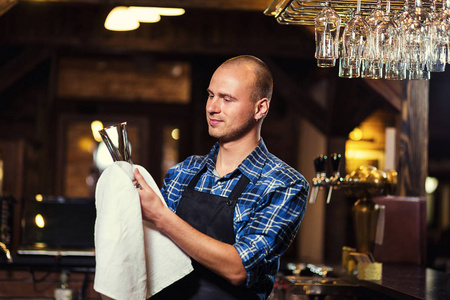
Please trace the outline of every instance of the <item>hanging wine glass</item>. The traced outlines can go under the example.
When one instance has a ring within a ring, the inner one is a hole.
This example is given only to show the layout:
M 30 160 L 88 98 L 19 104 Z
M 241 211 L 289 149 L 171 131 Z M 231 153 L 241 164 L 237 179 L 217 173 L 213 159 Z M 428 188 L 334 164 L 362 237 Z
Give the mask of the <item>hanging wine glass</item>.
M 365 46 L 369 30 L 367 23 L 361 15 L 361 0 L 357 0 L 357 10 L 355 15 L 347 24 L 344 29 L 342 36 L 342 54 L 339 60 L 340 63 L 339 68 L 339 76 L 345 78 L 355 78 L 360 76 L 361 61 Z
M 405 41 L 405 33 L 412 20 L 411 11 L 409 5 L 409 0 L 404 0 L 404 3 L 402 11 L 395 16 L 394 20 L 398 27 L 399 35 L 399 46 L 402 57 L 402 60 L 404 64 L 404 71 L 406 75 L 407 70 L 406 68 L 409 63 L 408 59 L 410 58 L 407 54 L 406 56 Z
M 428 62 L 427 67 L 429 71 L 434 72 L 444 72 L 447 59 L 448 30 L 446 14 L 444 9 L 441 11 L 437 11 L 436 4 L 436 0 L 432 0 L 430 4 L 430 12 L 426 23 L 428 31 L 430 46 L 429 44 Z M 443 1 L 443 7 L 445 2 Z
M 331 8 L 330 1 L 326 1 L 324 9 L 315 16 L 315 40 L 316 46 L 315 57 L 317 60 L 317 65 L 320 67 L 334 67 L 338 54 L 339 34 L 340 30 L 341 20 L 340 16 Z
M 374 44 L 375 43 L 373 34 L 377 25 L 383 20 L 385 14 L 382 9 L 382 0 L 377 0 L 377 5 L 375 9 L 366 19 L 367 25 L 369 26 L 369 30 L 366 47 L 365 47 L 361 64 L 361 77 L 366 78 L 377 79 L 382 78 L 383 74 L 382 73 L 383 69 L 381 63 L 381 68 L 379 68 L 381 62 L 375 61 Z
M 450 0 L 443 0 L 442 4 L 441 21 L 446 29 L 447 33 L 447 35 L 445 39 L 446 47 L 447 45 L 447 50 L 446 54 L 447 54 L 446 62 L 450 64 Z
M 373 68 L 382 70 L 384 62 L 385 68 L 385 73 L 384 75 L 385 79 L 394 80 L 401 80 L 406 78 L 406 71 L 404 63 L 402 59 L 402 53 L 400 49 L 400 42 L 398 26 L 390 15 L 390 0 L 388 0 L 386 4 L 386 12 L 382 20 L 375 28 L 373 35 L 374 58 L 373 63 Z
M 408 56 L 408 61 L 409 79 L 429 79 L 430 77 L 429 71 L 426 67 L 429 50 L 429 40 L 430 38 L 428 28 L 426 24 L 428 17 L 428 15 L 422 6 L 421 0 L 415 0 L 415 8 L 411 15 L 411 21 L 405 32 L 405 50 Z
M 407 24 L 404 24 L 410 22 L 411 10 L 410 12 L 409 4 L 409 0 L 405 0 L 404 3 L 402 11 L 395 15 L 394 20 L 399 27 L 403 26 L 407 27 Z

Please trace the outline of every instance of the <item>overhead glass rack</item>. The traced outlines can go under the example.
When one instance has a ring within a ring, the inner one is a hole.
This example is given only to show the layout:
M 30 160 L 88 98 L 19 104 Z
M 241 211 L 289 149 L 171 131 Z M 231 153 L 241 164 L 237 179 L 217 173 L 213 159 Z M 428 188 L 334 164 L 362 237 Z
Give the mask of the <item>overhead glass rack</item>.
M 314 26 L 314 17 L 322 10 L 325 5 L 326 1 L 314 0 L 274 0 L 264 12 L 265 15 L 276 17 L 277 22 L 281 24 L 304 25 L 310 25 Z M 350 20 L 356 11 L 357 4 L 357 0 L 330 0 L 331 6 L 341 17 L 342 21 L 341 26 L 345 26 L 348 20 Z M 368 16 L 377 7 L 377 0 L 361 0 L 361 14 L 364 16 Z M 396 14 L 404 9 L 405 1 L 390 0 L 391 12 Z M 430 5 L 430 1 L 422 1 L 423 7 L 428 9 Z M 442 6 L 442 0 L 436 1 L 437 8 Z M 414 7 L 414 0 L 409 0 L 409 6 Z

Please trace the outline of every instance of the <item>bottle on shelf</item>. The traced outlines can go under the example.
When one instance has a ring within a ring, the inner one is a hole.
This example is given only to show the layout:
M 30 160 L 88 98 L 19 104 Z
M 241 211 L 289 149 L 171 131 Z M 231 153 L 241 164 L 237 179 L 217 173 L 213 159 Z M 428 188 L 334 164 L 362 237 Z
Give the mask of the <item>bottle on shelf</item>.
M 60 281 L 60 287 L 56 288 L 54 291 L 54 299 L 57 300 L 72 300 L 72 297 L 73 293 L 69 286 L 68 281 L 68 273 L 67 271 L 63 271 L 61 272 Z

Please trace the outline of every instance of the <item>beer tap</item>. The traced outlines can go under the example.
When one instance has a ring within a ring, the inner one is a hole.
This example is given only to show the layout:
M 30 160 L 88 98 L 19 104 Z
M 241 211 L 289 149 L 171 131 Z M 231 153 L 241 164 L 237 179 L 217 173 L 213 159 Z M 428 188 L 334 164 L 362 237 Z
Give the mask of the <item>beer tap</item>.
M 331 163 L 333 174 L 329 179 L 328 183 L 329 187 L 328 194 L 326 202 L 327 204 L 330 203 L 332 193 L 333 189 L 337 187 L 343 180 L 343 179 L 340 175 L 340 170 L 339 172 L 341 159 L 341 154 L 333 153 L 330 158 L 331 159 Z
M 314 163 L 316 175 L 313 179 L 312 182 L 313 188 L 312 186 L 310 201 L 309 199 L 309 203 L 315 203 L 318 193 L 319 189 L 327 184 L 329 180 L 327 176 L 325 168 L 325 164 L 327 159 L 327 155 L 320 155 L 314 159 Z
M 397 175 L 395 171 L 391 172 L 391 178 L 388 178 L 386 172 L 379 170 L 375 167 L 366 165 L 361 166 L 357 169 L 344 177 L 341 177 L 340 170 L 341 159 L 342 155 L 337 153 L 333 153 L 328 157 L 324 155 L 320 155 L 314 159 L 314 165 L 316 173 L 312 181 L 311 195 L 308 203 L 315 204 L 319 189 L 328 189 L 326 203 L 330 203 L 332 194 L 334 189 L 341 189 L 347 194 L 353 194 L 355 198 L 360 198 L 363 193 L 373 194 L 372 190 L 376 190 L 376 194 L 387 194 L 390 190 L 395 190 L 397 178 Z M 327 177 L 326 166 L 326 160 L 330 160 L 332 176 Z

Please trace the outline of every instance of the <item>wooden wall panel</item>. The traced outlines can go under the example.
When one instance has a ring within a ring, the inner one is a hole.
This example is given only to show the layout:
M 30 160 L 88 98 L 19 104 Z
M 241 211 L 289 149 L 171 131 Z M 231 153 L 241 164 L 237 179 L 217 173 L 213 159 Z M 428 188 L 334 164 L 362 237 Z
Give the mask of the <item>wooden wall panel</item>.
M 59 98 L 95 99 L 129 101 L 158 102 L 187 104 L 190 100 L 191 75 L 189 63 L 176 61 L 164 62 L 155 62 L 148 58 L 143 58 L 135 62 L 124 60 L 93 60 L 77 58 L 62 58 L 59 63 L 57 94 Z

